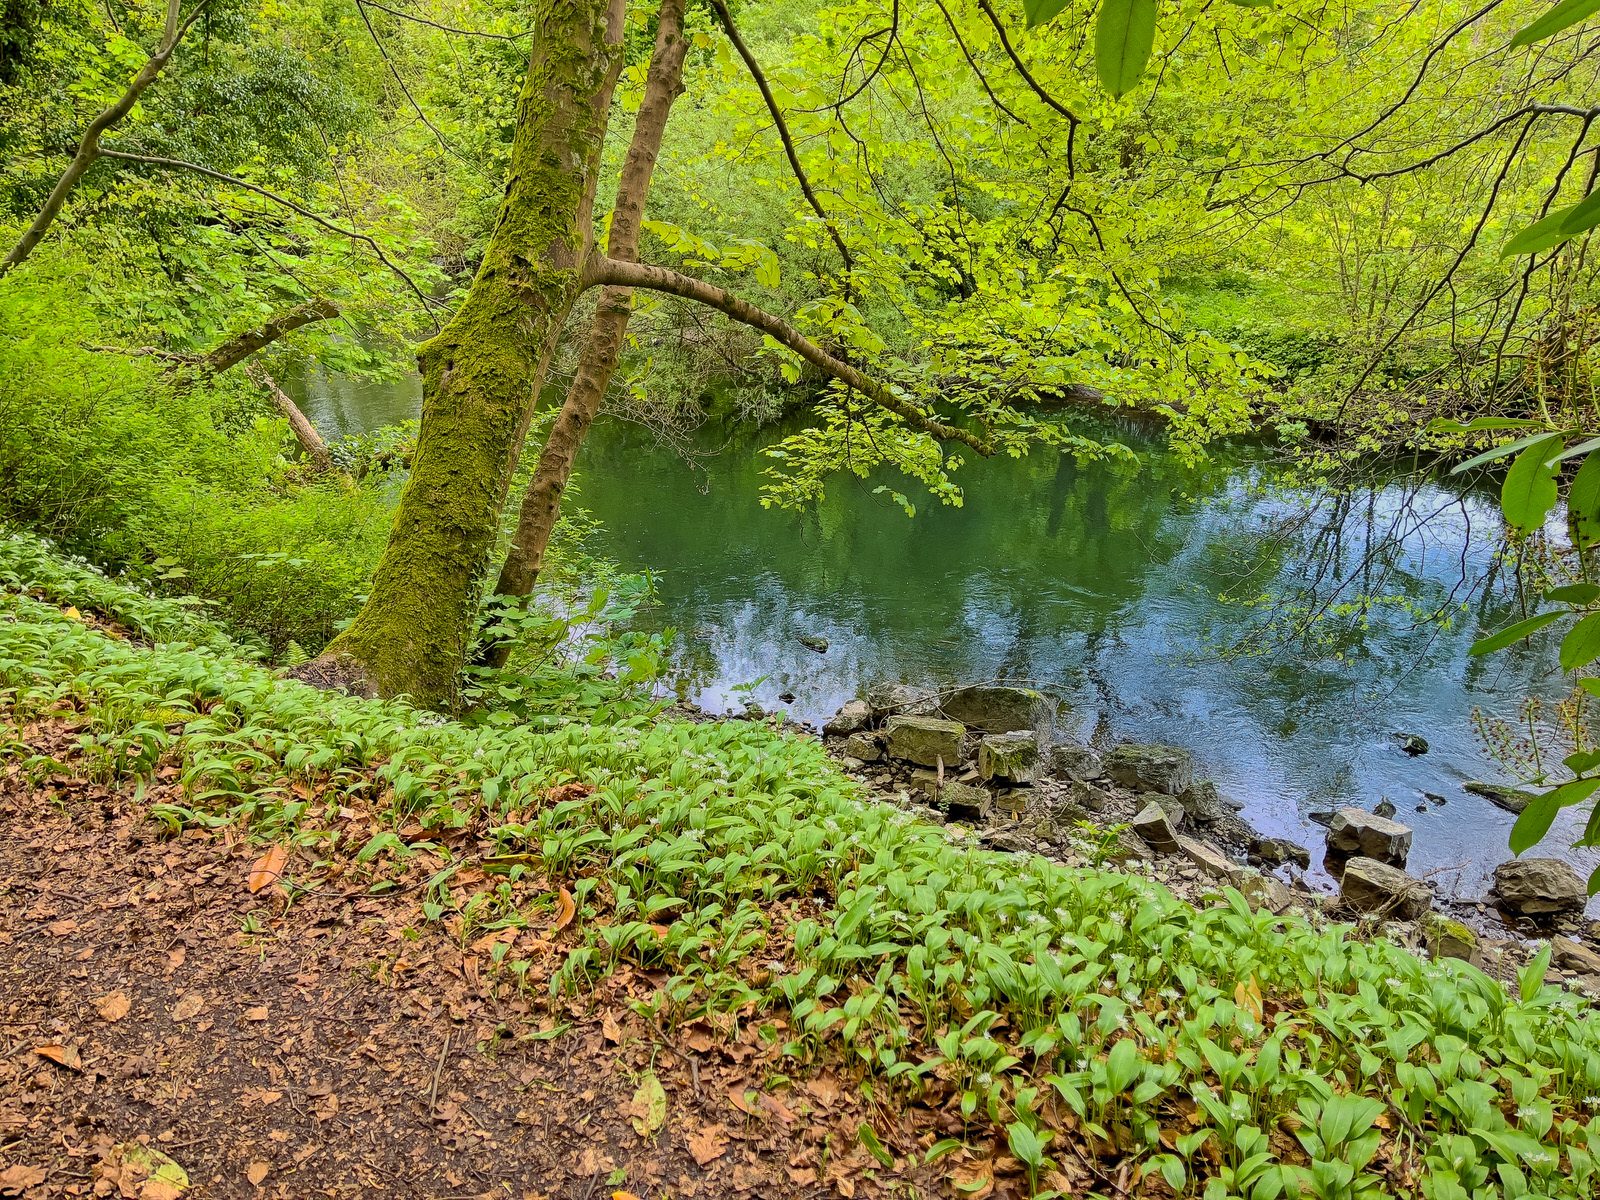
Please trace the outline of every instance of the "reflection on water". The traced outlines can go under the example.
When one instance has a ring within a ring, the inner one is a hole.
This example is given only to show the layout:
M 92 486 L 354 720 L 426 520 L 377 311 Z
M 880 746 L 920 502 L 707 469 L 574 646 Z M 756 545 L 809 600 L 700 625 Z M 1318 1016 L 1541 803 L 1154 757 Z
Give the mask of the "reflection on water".
M 1514 718 L 1524 695 L 1559 688 L 1548 643 L 1481 660 L 1467 657 L 1469 643 L 1507 618 L 1503 603 L 1462 605 L 1493 570 L 1491 503 L 1431 484 L 1399 481 L 1340 497 L 1272 489 L 1273 468 L 1247 451 L 1188 469 L 1135 429 L 1119 431 L 1141 452 L 1138 470 L 1046 457 L 971 463 L 962 473 L 969 505 L 958 510 L 924 502 L 910 521 L 867 482 L 837 481 L 822 507 L 800 515 L 759 508 L 760 444 L 778 433 L 736 441 L 692 470 L 634 426 L 602 422 L 582 456 L 583 502 L 604 525 L 593 549 L 629 568 L 656 572 L 661 603 L 651 619 L 676 630 L 690 694 L 711 711 L 739 710 L 746 698 L 816 723 L 871 682 L 1029 681 L 1068 700 L 1067 727 L 1085 740 L 1142 739 L 1182 744 L 1259 827 L 1319 847 L 1323 838 L 1308 812 L 1389 798 L 1416 833 L 1411 868 L 1435 875 L 1441 893 L 1481 894 L 1488 870 L 1504 858 L 1512 816 L 1461 789 L 1465 780 L 1504 777 L 1474 734 L 1473 710 Z M 417 389 L 308 377 L 302 390 L 308 412 L 330 436 L 415 416 Z M 1431 751 L 1412 759 L 1391 736 L 1398 730 L 1425 736 Z M 1360 592 L 1383 600 L 1362 614 L 1329 604 Z M 1309 612 L 1321 615 L 1308 637 L 1282 638 Z M 1570 808 L 1555 833 L 1573 835 L 1584 810 Z M 823 655 L 802 645 L 802 636 L 827 638 Z M 1442 608 L 1451 623 L 1424 619 Z

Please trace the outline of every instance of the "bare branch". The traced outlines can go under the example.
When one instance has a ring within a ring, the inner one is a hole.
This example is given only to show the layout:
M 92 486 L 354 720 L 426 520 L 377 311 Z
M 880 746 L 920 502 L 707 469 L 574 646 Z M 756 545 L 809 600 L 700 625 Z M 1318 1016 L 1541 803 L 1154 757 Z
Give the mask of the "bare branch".
M 390 7 L 374 0 L 361 0 L 365 6 L 377 9 L 398 18 L 433 28 L 450 34 L 494 40 L 515 41 L 532 36 L 532 30 L 514 34 L 503 34 L 465 29 L 445 24 L 414 14 Z
M 463 162 L 469 161 L 452 147 L 437 127 L 430 120 L 413 95 L 396 65 L 391 58 L 386 47 L 374 28 L 366 12 L 366 0 L 356 0 L 356 5 L 364 25 L 390 72 L 416 115 L 432 133 L 442 149 Z
M 942 440 L 961 442 L 987 457 L 994 447 L 980 435 L 936 420 L 910 401 L 818 346 L 788 322 L 737 297 L 719 287 L 660 266 L 623 262 L 597 255 L 590 258 L 585 271 L 585 285 L 608 285 L 639 288 L 668 293 L 707 305 L 770 336 L 814 366 L 865 395 L 877 405 L 907 421 L 911 425 Z
M 1081 122 L 1081 118 L 1047 91 L 1037 80 L 1012 45 L 1001 21 L 989 0 L 978 0 L 979 5 L 996 31 L 1001 44 L 1019 74 L 1040 100 L 1068 121 L 1067 166 L 1069 177 L 1075 174 L 1074 150 L 1077 127 Z

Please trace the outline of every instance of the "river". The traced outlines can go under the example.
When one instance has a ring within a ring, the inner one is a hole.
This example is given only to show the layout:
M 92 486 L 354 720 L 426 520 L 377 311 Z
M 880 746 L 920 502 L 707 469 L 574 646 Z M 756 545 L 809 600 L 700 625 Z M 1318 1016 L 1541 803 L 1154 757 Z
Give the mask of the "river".
M 1067 730 L 1084 741 L 1147 740 L 1182 744 L 1259 829 L 1318 847 L 1323 837 L 1310 812 L 1389 799 L 1416 833 L 1409 869 L 1431 875 L 1441 895 L 1481 896 L 1493 865 L 1505 859 L 1512 816 L 1462 788 L 1469 779 L 1508 779 L 1481 740 L 1476 713 L 1515 721 L 1528 694 L 1559 695 L 1551 645 L 1542 643 L 1482 659 L 1468 656 L 1470 642 L 1512 616 L 1503 586 L 1483 605 L 1476 587 L 1494 568 L 1494 498 L 1402 477 L 1341 497 L 1289 487 L 1259 449 L 1227 448 L 1199 467 L 1187 467 L 1138 426 L 1104 427 L 1138 451 L 1137 469 L 1046 455 L 971 463 L 959 473 L 966 505 L 947 508 L 899 483 L 919 508 L 910 519 L 870 481 L 836 480 L 824 505 L 800 514 L 760 508 L 761 446 L 782 432 L 704 440 L 692 465 L 628 423 L 601 420 L 580 460 L 581 502 L 603 525 L 590 548 L 628 569 L 653 573 L 660 601 L 648 620 L 673 630 L 689 694 L 711 712 L 738 711 L 746 699 L 816 724 L 871 682 L 1028 681 L 1065 699 Z M 388 386 L 312 379 L 300 387 L 310 417 L 330 438 L 415 414 L 416 382 Z M 1288 636 L 1317 605 L 1332 605 L 1307 636 Z M 1394 734 L 1421 734 L 1429 752 L 1411 757 Z M 1578 807 L 1555 832 L 1571 840 L 1586 810 Z M 1365 592 L 1384 598 L 1360 612 L 1341 607 Z M 806 647 L 800 638 L 826 638 L 825 654 Z M 1586 874 L 1596 859 L 1570 854 Z

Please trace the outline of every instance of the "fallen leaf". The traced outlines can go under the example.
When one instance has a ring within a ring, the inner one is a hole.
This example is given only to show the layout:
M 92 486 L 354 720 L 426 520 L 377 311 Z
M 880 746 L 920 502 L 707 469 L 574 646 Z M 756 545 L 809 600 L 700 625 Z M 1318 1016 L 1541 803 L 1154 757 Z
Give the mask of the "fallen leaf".
M 699 1165 L 703 1167 L 721 1157 L 727 1151 L 728 1141 L 725 1135 L 725 1126 L 717 1123 L 703 1127 L 699 1132 L 688 1137 L 687 1144 L 689 1151 Z
M 101 1018 L 108 1022 L 115 1022 L 127 1016 L 131 1009 L 131 1001 L 125 993 L 119 990 L 111 993 L 101 998 L 97 1005 L 96 1011 Z
M 34 1053 L 38 1056 L 73 1071 L 81 1071 L 82 1065 L 80 1054 L 73 1046 L 53 1043 L 35 1047 Z
M 558 900 L 554 924 L 550 930 L 551 934 L 564 928 L 572 922 L 576 913 L 575 901 L 571 893 L 565 888 L 560 888 L 558 895 Z
M 640 1198 L 633 1193 L 622 1190 L 618 1190 L 612 1192 L 612 1200 L 640 1200 Z
M 270 1164 L 264 1161 L 257 1160 L 252 1162 L 247 1166 L 246 1177 L 253 1186 L 260 1186 L 270 1173 Z
M 186 1021 L 198 1015 L 206 1006 L 206 1001 L 199 993 L 191 992 L 185 994 L 178 999 L 172 1011 L 172 1018 L 176 1021 Z
M 614 1014 L 608 1011 L 602 1015 L 601 1027 L 603 1036 L 612 1043 L 620 1043 L 623 1035 L 620 1025 L 617 1021 Z
M 645 1071 L 632 1100 L 633 1115 L 630 1123 L 641 1137 L 648 1137 L 660 1129 L 665 1122 L 667 1110 L 667 1097 L 658 1076 L 652 1071 Z
M 69 619 L 81 621 L 82 617 L 80 610 L 75 606 L 70 606 L 63 610 L 63 615 Z
M 832 1106 L 838 1102 L 842 1094 L 842 1090 L 837 1080 L 831 1074 L 822 1074 L 806 1082 L 804 1086 L 806 1091 L 824 1106 Z
M 274 845 L 253 864 L 246 881 L 247 890 L 252 894 L 256 894 L 281 880 L 288 857 L 288 848 L 283 845 Z
M 260 1022 L 268 1020 L 269 1012 L 267 1006 L 257 1006 L 245 1010 L 244 1016 L 246 1020 L 254 1022 Z
M 0 1196 L 19 1196 L 28 1189 L 44 1182 L 47 1176 L 43 1168 L 15 1164 L 0 1171 Z
M 136 1142 L 127 1142 L 118 1147 L 125 1167 L 132 1167 L 146 1176 L 137 1193 L 138 1200 L 178 1200 L 190 1187 L 190 1181 L 184 1169 L 166 1154 Z M 125 1172 L 122 1180 L 125 1196 L 129 1181 Z
M 46 925 L 47 932 L 54 937 L 67 937 L 78 929 L 77 921 L 70 919 L 63 919 Z
M 762 1115 L 762 1110 L 759 1093 L 736 1086 L 728 1090 L 729 1099 L 735 1108 L 748 1115 L 758 1117 Z

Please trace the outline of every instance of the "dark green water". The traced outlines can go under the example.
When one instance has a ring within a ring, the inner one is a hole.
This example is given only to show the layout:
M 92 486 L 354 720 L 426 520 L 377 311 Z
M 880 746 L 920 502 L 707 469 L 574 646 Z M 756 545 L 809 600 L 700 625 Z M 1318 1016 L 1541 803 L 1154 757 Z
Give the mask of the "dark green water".
M 972 464 L 961 473 L 967 504 L 954 510 L 919 497 L 914 520 L 859 480 L 835 482 L 825 506 L 800 514 L 761 509 L 759 445 L 777 433 L 736 440 L 690 466 L 631 425 L 601 422 L 580 460 L 581 501 L 605 526 L 593 549 L 626 567 L 655 573 L 661 603 L 650 619 L 675 630 L 691 696 L 712 711 L 738 711 L 746 698 L 816 723 L 871 682 L 1029 681 L 1068 700 L 1068 727 L 1083 740 L 1152 739 L 1183 745 L 1259 827 L 1320 847 L 1309 811 L 1390 799 L 1416 833 L 1411 868 L 1433 872 L 1442 894 L 1480 895 L 1488 869 L 1506 857 L 1511 816 L 1461 789 L 1465 780 L 1505 778 L 1475 733 L 1473 710 L 1514 719 L 1524 695 L 1557 687 L 1547 645 L 1483 660 L 1466 655 L 1472 640 L 1507 617 L 1503 598 L 1482 608 L 1472 590 L 1491 571 L 1495 516 L 1483 498 L 1400 479 L 1343 498 L 1271 488 L 1275 471 L 1257 451 L 1236 450 L 1189 469 L 1136 427 L 1119 431 L 1141 454 L 1137 471 L 1046 456 Z M 309 388 L 309 415 L 330 435 L 415 412 L 415 393 L 387 394 L 369 410 L 359 395 Z M 1335 581 L 1390 598 L 1363 621 L 1334 609 L 1311 639 L 1282 640 L 1262 627 L 1295 616 L 1295 602 L 1328 603 Z M 1412 759 L 1391 736 L 1398 730 L 1424 735 L 1431 751 Z M 1455 618 L 1450 628 L 1413 614 L 1445 606 Z M 827 638 L 824 655 L 802 646 L 802 636 Z

